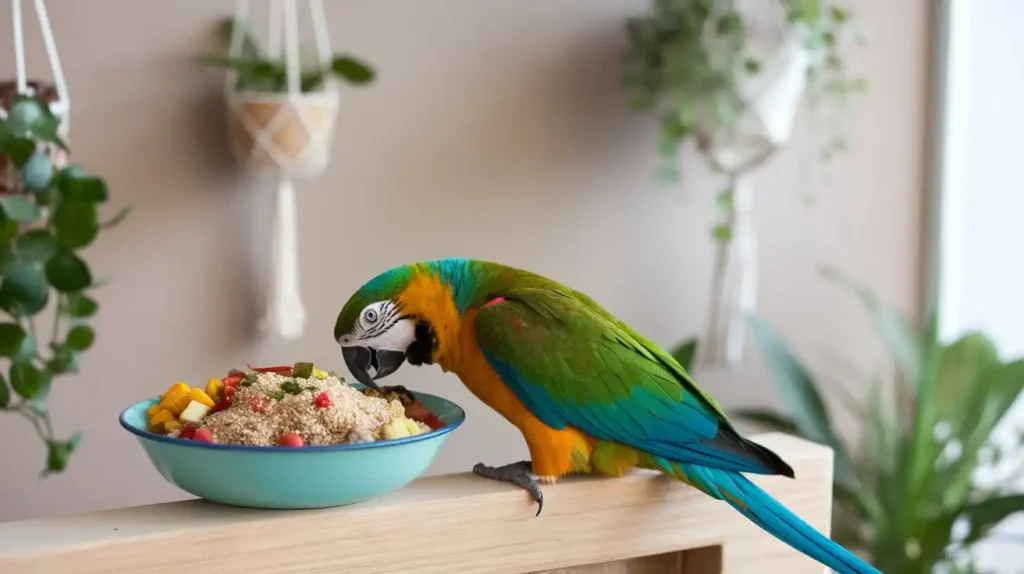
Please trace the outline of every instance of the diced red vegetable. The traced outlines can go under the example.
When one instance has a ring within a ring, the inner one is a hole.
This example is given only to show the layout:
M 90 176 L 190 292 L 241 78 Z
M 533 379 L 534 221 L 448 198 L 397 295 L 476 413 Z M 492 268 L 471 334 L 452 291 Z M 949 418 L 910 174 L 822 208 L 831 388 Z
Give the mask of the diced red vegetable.
M 425 424 L 433 430 L 444 427 L 445 423 L 438 418 L 435 414 L 423 405 L 421 401 L 415 401 L 405 406 L 405 415 L 409 418 Z
M 224 392 L 224 400 L 231 400 L 237 391 L 239 387 L 225 385 Z
M 195 430 L 193 435 L 192 440 L 197 442 L 212 443 L 213 441 L 212 432 L 207 428 L 203 427 Z
M 272 399 L 265 396 L 257 396 L 255 397 L 249 397 L 247 403 L 253 412 L 261 413 L 272 404 Z
M 218 402 L 211 408 L 210 413 L 220 412 L 226 409 L 231 406 L 231 399 L 225 398 Z
M 193 438 L 199 426 L 193 422 L 189 422 L 182 426 L 179 432 L 178 438 L 189 440 Z
M 331 401 L 329 396 L 326 392 L 322 392 L 318 394 L 314 400 L 314 407 L 323 409 L 331 406 Z
M 270 372 L 285 376 L 291 376 L 293 371 L 293 365 L 287 365 L 268 367 L 253 367 L 249 364 L 249 368 L 255 372 L 260 373 L 265 373 Z
M 304 441 L 301 436 L 296 433 L 286 433 L 279 438 L 278 443 L 280 446 L 297 447 L 302 447 L 305 445 Z
M 237 389 L 240 385 L 243 377 L 230 376 L 222 379 L 225 389 L 230 388 Z

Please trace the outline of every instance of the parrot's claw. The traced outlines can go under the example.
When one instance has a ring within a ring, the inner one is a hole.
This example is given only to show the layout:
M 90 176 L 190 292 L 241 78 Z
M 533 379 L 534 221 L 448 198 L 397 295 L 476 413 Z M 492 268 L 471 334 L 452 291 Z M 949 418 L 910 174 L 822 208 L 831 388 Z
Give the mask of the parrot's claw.
M 512 483 L 528 491 L 539 507 L 535 516 L 539 516 L 543 508 L 543 493 L 537 480 L 531 476 L 532 468 L 532 462 L 525 460 L 496 467 L 491 467 L 478 462 L 473 468 L 473 472 L 480 476 L 496 480 Z

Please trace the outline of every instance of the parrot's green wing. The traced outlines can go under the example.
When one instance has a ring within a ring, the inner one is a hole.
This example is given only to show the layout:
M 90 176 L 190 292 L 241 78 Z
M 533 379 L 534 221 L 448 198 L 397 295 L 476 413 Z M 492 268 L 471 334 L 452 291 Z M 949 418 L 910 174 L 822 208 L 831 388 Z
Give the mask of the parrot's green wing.
M 474 321 L 479 346 L 493 368 L 516 395 L 541 421 L 554 428 L 575 427 L 598 439 L 615 441 L 667 459 L 742 472 L 792 475 L 792 469 L 770 451 L 739 436 L 718 405 L 695 385 L 686 372 L 670 355 L 637 334 L 580 293 L 531 286 L 501 292 L 502 301 L 481 307 Z

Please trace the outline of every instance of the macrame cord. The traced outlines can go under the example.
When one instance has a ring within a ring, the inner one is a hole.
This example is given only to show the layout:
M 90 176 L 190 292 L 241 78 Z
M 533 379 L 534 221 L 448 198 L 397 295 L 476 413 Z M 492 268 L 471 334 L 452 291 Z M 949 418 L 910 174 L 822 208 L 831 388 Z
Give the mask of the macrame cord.
M 720 243 L 716 250 L 709 318 L 698 361 L 699 367 L 734 367 L 742 361 L 745 341 L 745 315 L 756 312 L 758 287 L 758 244 L 753 212 L 753 175 L 791 136 L 799 103 L 805 89 L 809 55 L 805 46 L 803 30 L 785 24 L 784 6 L 778 1 L 748 0 L 737 7 L 748 14 L 747 21 L 754 23 L 748 36 L 748 51 L 762 62 L 761 70 L 756 74 L 744 77 L 738 88 L 746 108 L 736 127 L 711 134 L 702 150 L 708 155 L 715 171 L 724 174 L 732 194 L 732 202 L 723 222 L 732 229 L 731 241 Z
M 278 179 L 270 231 L 270 268 L 265 315 L 262 321 L 263 329 L 286 339 L 295 339 L 303 334 L 307 317 L 300 293 L 297 229 L 297 204 L 292 181 L 293 177 L 312 177 L 320 174 L 326 166 L 338 105 L 337 86 L 327 77 L 318 91 L 303 92 L 300 83 L 300 54 L 296 0 L 270 0 L 268 57 L 280 59 L 283 53 L 286 67 L 287 91 L 282 94 L 238 90 L 238 73 L 229 69 L 225 82 L 225 94 L 231 113 L 253 140 L 247 148 L 232 138 L 233 150 L 240 162 L 259 174 L 274 173 Z M 322 0 L 309 0 L 309 4 L 318 58 L 322 66 L 329 66 L 332 56 Z M 242 26 L 234 26 L 228 55 L 241 58 L 243 35 Z M 249 0 L 237 0 L 234 21 L 245 22 L 249 14 Z M 286 132 L 296 120 L 302 128 L 301 146 L 296 151 L 287 138 L 296 136 L 294 131 Z M 272 110 L 272 116 L 266 117 L 267 110 Z

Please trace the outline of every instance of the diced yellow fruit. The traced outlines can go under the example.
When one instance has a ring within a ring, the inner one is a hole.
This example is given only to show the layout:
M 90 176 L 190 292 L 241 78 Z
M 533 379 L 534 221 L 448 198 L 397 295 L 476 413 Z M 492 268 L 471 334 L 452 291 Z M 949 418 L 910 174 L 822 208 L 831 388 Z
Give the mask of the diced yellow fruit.
M 183 426 L 180 422 L 176 420 L 172 420 L 165 423 L 163 429 L 165 434 L 169 434 L 179 429 Z
M 313 376 L 318 379 L 323 379 L 329 376 L 329 373 L 321 369 L 314 367 L 313 370 Z
M 156 415 L 159 411 L 164 408 L 158 403 L 150 407 L 146 412 L 147 418 L 151 418 Z
M 191 400 L 196 401 L 209 407 L 214 407 L 215 401 L 205 392 L 199 388 L 193 388 L 188 395 Z
M 408 430 L 401 419 L 393 419 L 384 425 L 381 430 L 382 439 L 389 440 L 411 436 Z
M 158 405 L 163 409 L 169 411 L 176 416 L 180 414 L 181 410 L 179 406 L 179 402 L 172 397 L 168 397 L 161 401 Z
M 164 394 L 162 394 L 160 398 L 162 399 L 166 398 L 170 394 L 175 393 L 177 397 L 182 394 L 187 393 L 190 389 L 188 385 L 182 382 L 176 382 L 167 389 Z
M 178 418 L 182 423 L 197 422 L 201 420 L 209 411 L 211 407 L 203 404 L 197 401 L 193 400 L 186 407 Z
M 405 418 L 401 420 L 408 431 L 410 436 L 421 434 L 421 429 L 417 422 L 411 419 Z
M 164 424 L 171 421 L 175 420 L 175 415 L 171 412 L 165 409 L 163 409 L 150 419 L 150 424 L 152 432 L 160 433 L 164 433 Z
M 211 376 L 205 388 L 205 394 L 216 401 L 222 397 L 224 385 L 220 379 Z
M 187 399 L 182 403 L 183 398 L 187 397 L 191 389 L 185 385 L 184 388 L 175 386 L 164 395 L 160 403 L 162 407 L 173 412 L 177 416 L 181 411 L 188 403 Z

